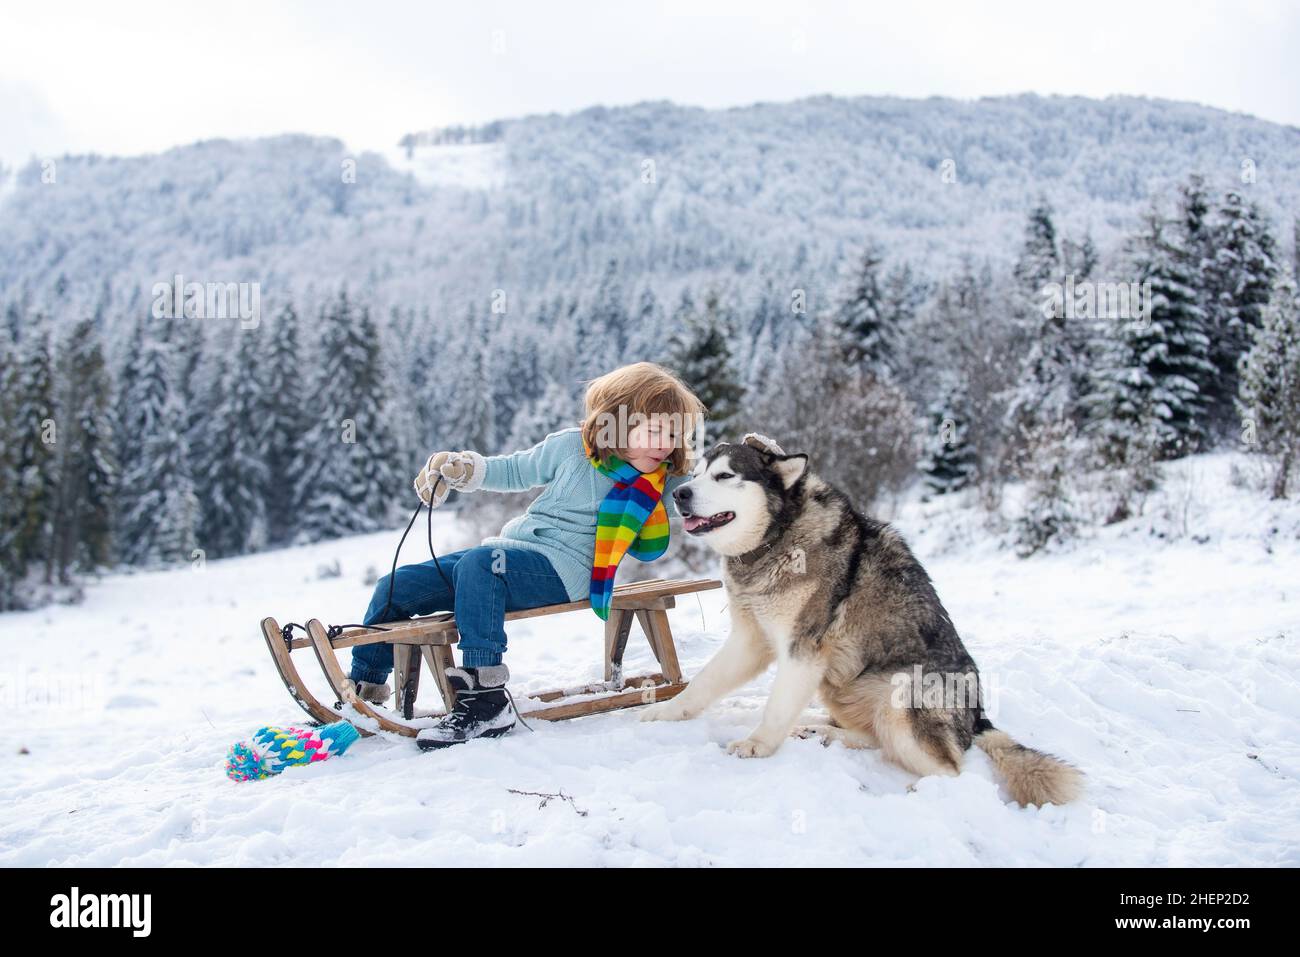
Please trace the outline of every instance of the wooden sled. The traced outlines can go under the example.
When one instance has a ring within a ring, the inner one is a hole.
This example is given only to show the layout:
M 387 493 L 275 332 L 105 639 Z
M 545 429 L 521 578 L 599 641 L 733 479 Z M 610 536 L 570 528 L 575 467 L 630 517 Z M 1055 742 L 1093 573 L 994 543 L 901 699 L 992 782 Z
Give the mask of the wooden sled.
M 262 628 L 276 666 L 291 695 L 315 720 L 325 723 L 346 718 L 365 736 L 380 730 L 413 738 L 454 706 L 455 695 L 444 670 L 454 664 L 452 647 L 459 638 L 454 617 L 449 611 L 427 616 L 384 623 L 378 628 L 353 627 L 332 634 L 317 618 L 306 622 L 307 638 L 289 638 L 272 618 L 263 619 Z M 519 711 L 524 719 L 563 720 L 666 700 L 683 691 L 687 683 L 683 680 L 666 612 L 675 605 L 675 596 L 720 588 L 718 580 L 655 580 L 616 585 L 605 626 L 604 683 L 532 693 L 525 700 L 539 706 Z M 346 687 L 347 676 L 336 654 L 341 649 L 382 642 L 393 642 L 396 712 L 364 701 Z M 292 651 L 311 646 L 337 700 L 333 708 L 322 703 L 306 689 L 292 661 Z M 660 672 L 626 677 L 622 674 L 622 662 L 633 619 L 640 624 L 660 667 Z M 416 710 L 422 660 L 427 663 L 440 693 L 442 709 L 424 712 Z M 504 617 L 509 621 L 590 609 L 590 602 L 585 600 L 510 612 Z

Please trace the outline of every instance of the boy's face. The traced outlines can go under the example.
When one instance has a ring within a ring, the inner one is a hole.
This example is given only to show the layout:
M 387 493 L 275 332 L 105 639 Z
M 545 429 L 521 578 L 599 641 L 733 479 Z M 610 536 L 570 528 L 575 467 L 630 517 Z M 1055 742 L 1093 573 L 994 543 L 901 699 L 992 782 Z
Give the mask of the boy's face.
M 664 460 L 668 458 L 676 447 L 677 436 L 669 417 L 660 417 L 652 416 L 646 421 L 642 422 L 628 432 L 628 447 L 622 457 L 641 472 L 650 472 L 657 468 Z

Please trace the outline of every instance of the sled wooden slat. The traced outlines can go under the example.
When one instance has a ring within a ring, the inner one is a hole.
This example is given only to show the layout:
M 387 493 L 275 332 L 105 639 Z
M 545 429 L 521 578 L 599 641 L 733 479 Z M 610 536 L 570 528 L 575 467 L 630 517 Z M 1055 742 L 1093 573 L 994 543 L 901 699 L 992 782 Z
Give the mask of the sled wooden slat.
M 406 644 L 433 645 L 454 643 L 458 637 L 452 612 L 439 612 L 428 616 L 382 623 L 376 628 L 348 628 L 330 642 L 337 649 L 384 642 Z M 611 608 L 666 610 L 675 606 L 674 596 L 719 588 L 722 584 L 715 580 L 637 582 L 616 586 Z M 591 608 L 589 600 L 583 600 L 509 612 L 504 616 L 507 622 Z M 292 640 L 292 649 L 309 647 L 313 644 L 308 637 Z
M 344 704 L 385 731 L 410 738 L 443 712 L 420 712 L 419 723 L 413 718 L 422 662 L 428 666 L 447 711 L 454 705 L 454 691 L 445 672 L 455 663 L 451 649 L 459 637 L 452 612 L 383 624 L 384 630 L 349 627 L 331 639 L 325 626 L 315 618 L 307 622 L 308 638 L 285 641 L 274 619 L 263 620 L 263 633 L 287 689 L 310 716 L 323 723 L 348 718 Z M 604 630 L 604 682 L 532 693 L 525 700 L 542 706 L 520 711 L 525 720 L 563 720 L 666 700 L 685 689 L 666 612 L 675 606 L 675 596 L 720 588 L 722 582 L 709 579 L 654 579 L 616 586 Z M 382 642 L 393 642 L 397 711 L 363 701 L 347 688 L 347 678 L 337 656 L 338 650 Z M 292 661 L 291 651 L 311 646 L 337 701 L 332 709 L 319 701 L 304 687 Z M 634 619 L 640 625 L 661 671 L 624 678 L 621 664 Z M 585 600 L 510 612 L 505 620 L 512 621 L 590 609 L 590 602 Z M 375 733 L 370 726 L 357 729 L 364 734 Z
M 307 714 L 320 724 L 327 724 L 340 720 L 341 715 L 317 699 L 305 685 L 292 660 L 290 649 L 284 640 L 279 626 L 275 619 L 268 617 L 262 621 L 263 635 L 283 681 L 291 695 Z M 371 731 L 358 729 L 363 736 L 370 736 Z
M 561 704 L 547 708 L 522 712 L 525 720 L 539 719 L 544 720 L 564 720 L 667 700 L 684 690 L 687 686 L 684 681 L 671 684 L 647 684 L 644 688 L 638 687 L 609 696 Z

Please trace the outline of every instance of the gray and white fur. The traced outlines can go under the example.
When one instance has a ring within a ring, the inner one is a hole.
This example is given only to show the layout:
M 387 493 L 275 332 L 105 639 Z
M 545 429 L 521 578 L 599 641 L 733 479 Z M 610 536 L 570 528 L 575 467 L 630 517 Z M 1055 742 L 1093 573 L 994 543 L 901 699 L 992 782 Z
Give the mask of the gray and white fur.
M 750 436 L 742 444 L 718 443 L 700 460 L 692 477 L 673 493 L 687 531 L 720 552 L 732 626 L 725 644 L 678 696 L 645 709 L 642 720 L 681 720 L 695 717 L 718 699 L 755 678 L 775 662 L 778 669 L 759 726 L 746 738 L 732 742 L 727 750 L 743 757 L 771 756 L 792 733 L 861 748 L 879 748 L 886 758 L 917 775 L 957 774 L 972 743 L 987 753 L 1020 805 L 1064 804 L 1080 794 L 1083 774 L 1059 758 L 1021 745 L 991 724 L 984 711 L 978 671 L 919 561 L 891 525 L 861 515 L 843 494 L 809 471 L 806 454 L 785 455 L 771 440 Z M 831 716 L 829 725 L 795 727 L 799 716 L 817 695 Z

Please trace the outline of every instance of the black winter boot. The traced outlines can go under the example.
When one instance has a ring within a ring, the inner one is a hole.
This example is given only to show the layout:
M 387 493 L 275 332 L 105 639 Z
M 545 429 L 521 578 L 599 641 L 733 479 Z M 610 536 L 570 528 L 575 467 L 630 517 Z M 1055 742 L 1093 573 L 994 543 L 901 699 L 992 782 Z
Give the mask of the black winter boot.
M 461 743 L 475 737 L 495 737 L 505 734 L 514 726 L 516 713 L 505 689 L 509 674 L 505 663 L 477 668 L 447 668 L 446 673 L 456 694 L 455 707 L 432 727 L 422 729 L 417 735 L 416 744 L 423 750 L 437 749 Z

